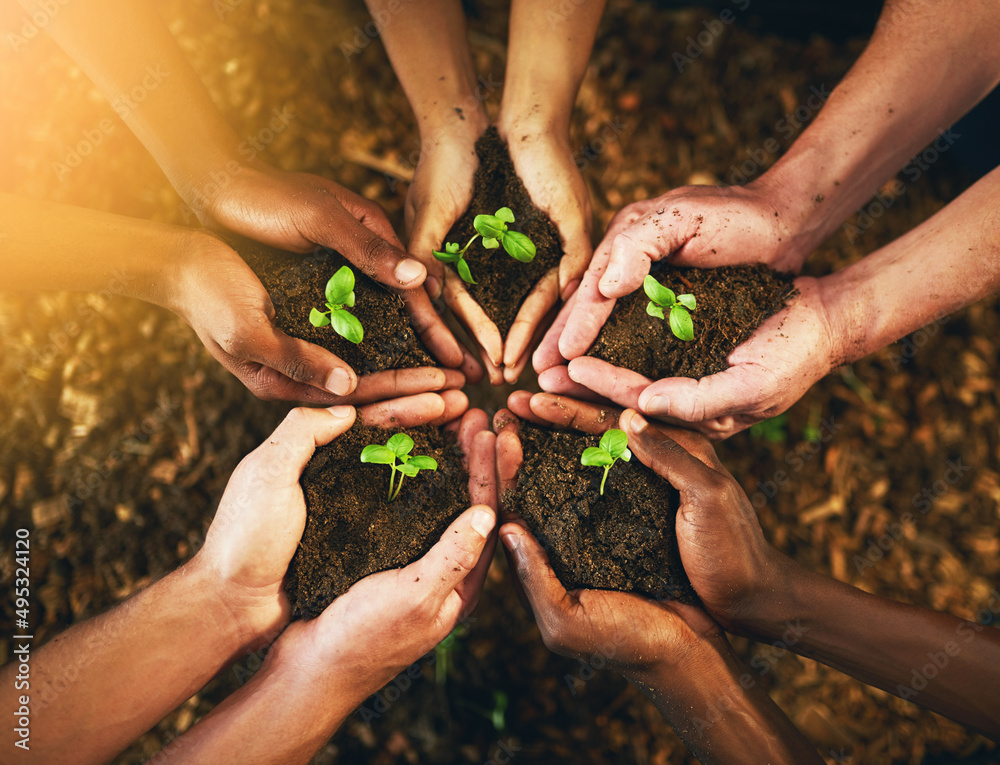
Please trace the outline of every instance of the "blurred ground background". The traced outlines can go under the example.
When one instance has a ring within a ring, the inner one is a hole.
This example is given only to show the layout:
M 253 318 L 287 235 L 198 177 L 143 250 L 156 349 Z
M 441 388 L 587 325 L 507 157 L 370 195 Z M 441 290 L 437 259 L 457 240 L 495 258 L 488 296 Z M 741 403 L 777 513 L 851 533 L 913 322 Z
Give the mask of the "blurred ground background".
M 166 311 L 123 298 L 65 293 L 22 295 L 0 292 L 0 553 L 4 587 L 11 582 L 13 529 L 30 526 L 37 638 L 44 639 L 113 605 L 189 558 L 196 551 L 233 466 L 273 428 L 288 407 L 259 403 L 210 358 L 188 326 Z M 756 504 L 768 538 L 803 564 L 880 595 L 972 617 L 987 604 L 1000 572 L 1000 438 L 997 427 L 998 321 L 996 300 L 987 300 L 823 380 L 778 423 L 732 438 L 719 451 Z M 876 10 L 859 3 L 802 17 L 790 3 L 768 16 L 747 10 L 679 74 L 672 60 L 725 6 L 681 10 L 621 1 L 607 11 L 574 118 L 573 134 L 601 228 L 621 206 L 683 184 L 725 182 L 773 136 L 785 150 L 793 138 L 778 123 L 805 103 L 812 88 L 833 87 L 861 50 Z M 549 654 L 511 591 L 507 569 L 498 559 L 468 632 L 450 646 L 448 676 L 436 679 L 432 661 L 422 662 L 425 676 L 372 716 L 354 715 L 316 760 L 325 763 L 473 763 L 504 759 L 502 744 L 522 763 L 685 763 L 694 761 L 653 707 L 622 679 Z M 277 166 L 320 173 L 381 202 L 401 230 L 405 187 L 383 173 L 407 177 L 420 151 L 413 119 L 378 39 L 362 40 L 367 16 L 362 5 L 279 0 L 158 0 L 158 6 L 218 104 L 242 135 L 256 136 L 276 107 L 296 116 L 266 149 Z M 0 190 L 183 225 L 187 217 L 163 175 L 84 75 L 43 33 L 17 51 L 0 45 Z M 805 659 L 737 638 L 734 643 L 774 698 L 831 763 L 997 762 L 995 747 L 965 728 Z M 971 180 L 954 153 L 944 155 L 898 196 L 859 236 L 842 229 L 818 250 L 805 269 L 816 276 L 842 267 L 912 228 L 961 192 Z M 198 720 L 260 664 L 253 655 L 219 677 L 116 760 L 141 763 Z M 479 71 L 492 84 L 487 108 L 499 105 L 506 30 L 503 3 L 477 3 L 470 34 Z M 931 505 L 877 563 L 860 571 L 854 558 L 906 512 L 925 488 Z M 54 165 L 104 118 L 115 127 L 79 166 L 61 177 Z M 21 29 L 23 14 L 11 2 L 0 6 L 0 32 Z M 956 482 L 945 481 L 950 460 L 970 467 Z M 10 600 L 2 599 L 3 635 L 9 635 Z M 10 659 L 8 638 L 2 637 L 0 659 Z

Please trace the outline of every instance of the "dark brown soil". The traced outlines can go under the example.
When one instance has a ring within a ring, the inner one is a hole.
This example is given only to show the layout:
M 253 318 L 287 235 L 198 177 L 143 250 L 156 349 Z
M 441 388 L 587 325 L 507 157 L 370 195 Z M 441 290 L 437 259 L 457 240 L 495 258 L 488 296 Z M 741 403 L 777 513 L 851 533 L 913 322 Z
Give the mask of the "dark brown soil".
M 534 206 L 523 184 L 515 172 L 506 143 L 500 137 L 495 127 L 490 127 L 476 144 L 479 166 L 475 175 L 473 197 L 468 209 L 452 228 L 445 241 L 464 244 L 476 233 L 472 222 L 478 214 L 492 214 L 505 205 L 512 210 L 516 220 L 510 227 L 527 235 L 536 246 L 536 258 L 526 265 L 511 258 L 502 247 L 491 250 L 482 247 L 480 238 L 470 248 L 466 258 L 477 285 L 467 285 L 469 292 L 498 327 L 502 336 L 506 337 L 521 305 L 534 286 L 552 268 L 558 265 L 563 253 L 558 230 L 546 214 Z
M 587 354 L 639 373 L 654 380 L 669 377 L 699 378 L 720 372 L 729 367 L 728 358 L 731 352 L 744 341 L 769 317 L 779 311 L 794 292 L 792 275 L 775 272 L 763 265 L 729 266 L 712 269 L 683 268 L 664 264 L 655 266 L 652 273 L 662 284 L 677 294 L 690 293 L 697 299 L 697 309 L 691 312 L 694 326 L 694 339 L 686 342 L 678 339 L 671 332 L 668 321 L 648 315 L 646 310 L 649 300 L 641 288 L 618 302 L 603 330 Z
M 522 422 L 519 430 L 525 461 L 519 472 L 517 489 L 504 497 L 505 508 L 524 519 L 548 553 L 553 568 L 567 589 L 588 588 L 639 592 L 660 599 L 696 602 L 695 594 L 682 567 L 675 534 L 675 521 L 680 494 L 667 482 L 634 458 L 629 462 L 619 460 L 610 470 L 603 497 L 599 492 L 603 468 L 581 466 L 579 457 L 587 446 L 597 446 L 599 438 L 572 431 L 556 430 Z
M 384 444 L 393 432 L 359 423 L 329 445 L 317 448 L 301 479 L 307 510 L 307 520 L 302 540 L 290 565 L 285 588 L 292 602 L 294 617 L 313 618 L 357 581 L 373 573 L 405 566 L 428 552 L 454 518 L 469 507 L 468 474 L 454 436 L 437 427 L 427 426 L 405 430 L 416 442 L 412 455 L 428 455 L 438 461 L 438 471 L 422 471 L 414 478 L 405 478 L 399 496 L 389 504 L 387 498 L 390 468 L 386 465 L 360 463 L 361 450 L 368 444 Z
M 346 362 L 360 375 L 391 369 L 438 366 L 411 327 L 402 299 L 373 280 L 335 251 L 323 248 L 306 255 L 289 253 L 225 233 L 222 238 L 236 250 L 261 280 L 274 304 L 276 325 L 290 336 L 311 342 L 330 351 Z M 308 321 L 311 308 L 325 310 L 325 286 L 330 277 L 343 265 L 350 266 L 356 276 L 356 305 L 351 311 L 364 326 L 364 340 L 356 345 L 342 338 L 329 326 L 316 328 Z

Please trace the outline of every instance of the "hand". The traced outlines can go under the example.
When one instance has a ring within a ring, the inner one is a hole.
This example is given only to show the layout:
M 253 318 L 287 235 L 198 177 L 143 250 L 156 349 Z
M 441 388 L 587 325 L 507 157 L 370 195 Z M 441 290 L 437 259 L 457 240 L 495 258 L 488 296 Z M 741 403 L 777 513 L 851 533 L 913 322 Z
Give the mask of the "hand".
M 761 179 L 745 187 L 692 186 L 676 189 L 656 198 L 635 203 L 624 208 L 613 219 L 582 282 L 576 308 L 557 341 L 563 358 L 572 359 L 584 354 L 593 343 L 614 307 L 615 300 L 640 288 L 652 262 L 668 257 L 672 264 L 705 267 L 761 262 L 777 270 L 798 271 L 805 257 L 806 236 L 796 234 L 790 212 L 781 195 Z M 551 346 L 541 359 L 553 357 Z
M 207 349 L 222 365 L 240 379 L 249 390 L 263 400 L 287 400 L 326 405 L 341 403 L 361 404 L 428 391 L 459 387 L 464 379 L 459 371 L 428 368 L 384 371 L 358 379 L 353 370 L 334 354 L 316 345 L 286 335 L 273 325 L 275 313 L 270 297 L 255 274 L 231 248 L 213 236 L 195 231 L 176 264 L 177 274 L 168 304 L 192 326 Z M 463 359 L 456 343 L 435 315 L 435 322 L 422 323 L 423 316 L 411 315 L 417 333 L 428 346 L 439 351 L 448 350 L 448 340 L 455 345 L 454 351 L 442 357 L 456 366 Z M 414 293 L 403 293 L 406 299 Z
M 567 367 L 551 367 L 538 376 L 540 385 L 548 392 L 579 396 L 581 391 L 588 391 L 623 407 L 634 407 L 651 416 L 698 430 L 715 439 L 726 438 L 762 420 L 775 416 L 789 408 L 817 381 L 842 362 L 824 295 L 824 281 L 801 276 L 795 283 L 798 293 L 782 311 L 766 320 L 747 340 L 729 355 L 729 369 L 697 380 L 689 378 L 668 378 L 654 382 L 639 374 L 590 357 L 574 358 Z
M 529 350 L 535 345 L 545 318 L 561 299 L 566 300 L 576 291 L 593 251 L 591 240 L 592 211 L 588 190 L 570 149 L 568 135 L 561 135 L 548 128 L 521 127 L 515 122 L 510 127 L 501 122 L 498 126 L 501 136 L 508 144 L 513 164 L 535 206 L 552 220 L 559 232 L 564 254 L 558 267 L 544 276 L 525 300 L 511 328 L 504 347 L 504 380 L 509 383 L 515 383 L 529 360 Z
M 301 537 L 306 519 L 305 500 L 298 480 L 317 446 L 326 444 L 349 429 L 356 419 L 353 406 L 336 406 L 329 409 L 293 409 L 268 440 L 241 461 L 229 481 L 203 546 L 191 564 L 210 572 L 221 600 L 232 614 L 248 644 L 256 637 L 277 633 L 290 616 L 290 607 L 282 588 L 285 573 Z M 426 424 L 442 424 L 460 416 L 467 406 L 467 399 L 459 391 L 450 391 L 443 395 L 428 393 L 360 408 L 367 423 L 389 427 L 408 427 Z M 462 435 L 469 450 L 477 443 L 476 418 L 471 412 Z M 490 473 L 479 455 L 484 448 L 481 443 L 474 459 L 477 475 Z M 490 500 L 477 486 L 476 498 Z M 479 424 L 485 424 L 485 415 L 479 414 Z

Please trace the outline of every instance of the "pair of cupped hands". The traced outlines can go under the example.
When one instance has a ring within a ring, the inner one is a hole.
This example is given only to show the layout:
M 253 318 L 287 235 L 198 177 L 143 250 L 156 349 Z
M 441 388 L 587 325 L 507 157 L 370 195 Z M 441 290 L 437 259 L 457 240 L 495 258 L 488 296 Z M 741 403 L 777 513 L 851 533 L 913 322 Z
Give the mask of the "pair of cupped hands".
M 239 626 L 246 646 L 255 647 L 274 641 L 263 670 L 304 678 L 329 677 L 358 704 L 438 644 L 477 604 L 498 537 L 502 538 L 521 596 L 533 613 L 547 647 L 561 654 L 584 659 L 600 652 L 612 669 L 641 684 L 648 677 L 698 672 L 701 664 L 725 649 L 722 628 L 734 629 L 782 574 L 782 556 L 766 543 L 749 500 L 717 458 L 706 437 L 692 431 L 654 426 L 632 409 L 608 419 L 606 408 L 547 394 L 516 393 L 497 415 L 493 432 L 486 413 L 431 393 L 355 408 L 347 405 L 293 409 L 267 441 L 243 460 L 232 475 L 202 549 L 188 565 L 208 574 L 222 603 Z M 359 413 L 366 423 L 394 429 L 447 422 L 463 450 L 472 506 L 457 517 L 427 554 L 404 568 L 377 573 L 357 582 L 314 620 L 289 623 L 290 606 L 283 588 L 283 580 L 306 523 L 306 507 L 299 479 L 314 450 L 350 430 Z M 628 433 L 634 455 L 681 491 L 676 530 L 682 561 L 703 607 L 656 601 L 623 592 L 564 589 L 541 547 L 520 519 L 503 513 L 498 499 L 515 488 L 522 455 L 517 431 L 521 419 L 598 434 L 616 424 Z
M 361 404 L 430 391 L 453 389 L 482 378 L 484 367 L 492 383 L 515 382 L 531 360 L 544 390 L 585 400 L 611 402 L 721 439 L 784 410 L 833 367 L 840 354 L 824 302 L 822 281 L 800 276 L 792 305 L 767 321 L 730 355 L 731 368 L 700 380 L 673 378 L 657 381 L 585 356 L 618 299 L 638 289 L 653 262 L 669 257 L 670 263 L 707 267 L 760 261 L 780 270 L 799 270 L 805 257 L 804 235 L 793 231 L 778 194 L 763 181 L 732 188 L 690 186 L 626 206 L 614 218 L 596 250 L 591 247 L 591 208 L 586 186 L 567 139 L 550 132 L 519 133 L 509 144 L 512 160 L 535 205 L 550 216 L 560 232 L 564 254 L 559 266 L 544 276 L 524 302 L 506 340 L 467 292 L 461 278 L 431 255 L 470 203 L 477 161 L 474 136 L 446 136 L 424 143 L 405 207 L 410 252 L 405 250 L 381 207 L 320 176 L 276 170 L 258 161 L 251 162 L 200 215 L 207 226 L 228 229 L 273 246 L 304 254 L 319 245 L 338 250 L 361 271 L 402 295 L 417 334 L 443 367 L 387 371 L 361 377 L 330 351 L 284 334 L 273 325 L 274 308 L 262 284 L 231 248 L 212 236 L 197 233 L 177 276 L 179 313 L 190 322 L 211 353 L 259 397 L 321 404 Z M 456 340 L 431 303 L 441 296 L 471 333 L 479 360 Z

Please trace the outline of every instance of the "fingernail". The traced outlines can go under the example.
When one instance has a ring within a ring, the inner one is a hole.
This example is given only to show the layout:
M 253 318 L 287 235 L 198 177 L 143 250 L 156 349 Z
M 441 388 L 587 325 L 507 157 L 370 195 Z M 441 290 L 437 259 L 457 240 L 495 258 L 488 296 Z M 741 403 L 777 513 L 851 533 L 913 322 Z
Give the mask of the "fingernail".
M 331 372 L 326 382 L 326 387 L 330 392 L 340 396 L 346 395 L 352 391 L 352 381 L 351 376 L 345 369 L 337 367 Z
M 411 258 L 401 260 L 395 270 L 395 277 L 402 285 L 418 279 L 426 273 L 424 266 L 418 261 Z
M 601 280 L 601 284 L 614 285 L 621 281 L 622 274 L 621 269 L 617 264 L 610 264 Z
M 488 537 L 494 526 L 495 522 L 493 513 L 483 510 L 477 510 L 473 515 L 471 522 L 471 526 L 484 538 Z
M 335 418 L 344 419 L 350 417 L 353 411 L 353 407 L 346 405 L 339 405 L 337 406 L 329 407 L 328 410 Z
M 425 281 L 425 288 L 432 299 L 438 299 L 441 295 L 442 290 L 440 281 L 437 277 L 429 275 Z
M 648 422 L 641 414 L 635 413 L 630 422 L 629 428 L 632 433 L 637 434 L 641 434 L 648 426 Z
M 518 549 L 521 543 L 521 541 L 518 535 L 514 533 L 507 533 L 502 538 L 502 540 L 507 549 L 512 553 Z
M 659 414 L 666 413 L 669 409 L 669 398 L 663 395 L 653 395 L 642 409 L 647 413 L 654 414 Z

